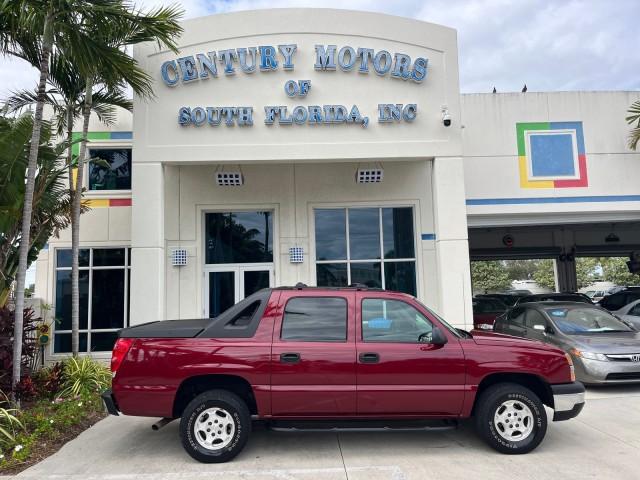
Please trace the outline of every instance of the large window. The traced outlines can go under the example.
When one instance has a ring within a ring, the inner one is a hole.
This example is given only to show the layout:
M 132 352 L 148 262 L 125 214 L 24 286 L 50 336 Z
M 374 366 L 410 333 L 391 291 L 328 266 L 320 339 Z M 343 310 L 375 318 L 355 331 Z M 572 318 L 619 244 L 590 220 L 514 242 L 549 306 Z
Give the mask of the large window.
M 372 287 L 404 292 L 412 295 L 416 295 L 416 261 L 414 241 L 413 211 L 410 207 L 359 208 L 315 209 L 316 272 L 317 286 L 343 286 L 359 283 Z
M 252 263 L 260 263 L 273 262 L 273 211 L 258 212 L 206 213 L 205 218 L 205 251 L 207 264 Z
M 95 248 L 79 250 L 79 283 L 80 305 L 79 325 L 80 339 L 79 351 L 84 352 L 111 351 L 117 337 L 117 330 L 128 325 L 130 269 L 130 251 L 126 248 Z M 53 349 L 55 353 L 71 353 L 71 249 L 56 249 L 55 319 Z
M 93 149 L 89 150 L 90 161 L 88 167 L 89 190 L 131 190 L 132 150 L 129 148 L 120 148 L 118 149 Z

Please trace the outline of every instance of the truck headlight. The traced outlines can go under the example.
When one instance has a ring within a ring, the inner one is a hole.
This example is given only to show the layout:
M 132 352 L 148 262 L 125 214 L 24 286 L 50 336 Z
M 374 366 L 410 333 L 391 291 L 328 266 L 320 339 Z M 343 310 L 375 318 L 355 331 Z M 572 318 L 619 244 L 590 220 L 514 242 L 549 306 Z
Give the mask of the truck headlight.
M 574 348 L 570 350 L 571 354 L 576 357 L 580 357 L 585 359 L 601 361 L 609 361 L 605 354 L 591 352 L 578 349 Z

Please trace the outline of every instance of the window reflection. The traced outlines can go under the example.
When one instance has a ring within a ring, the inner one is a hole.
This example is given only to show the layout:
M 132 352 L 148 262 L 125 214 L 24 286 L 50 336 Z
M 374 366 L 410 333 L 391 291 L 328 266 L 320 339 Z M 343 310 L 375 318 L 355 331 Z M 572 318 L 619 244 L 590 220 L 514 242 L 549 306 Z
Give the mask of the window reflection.
M 206 264 L 241 263 L 260 263 L 273 261 L 273 212 L 260 212 L 206 213 L 205 220 Z

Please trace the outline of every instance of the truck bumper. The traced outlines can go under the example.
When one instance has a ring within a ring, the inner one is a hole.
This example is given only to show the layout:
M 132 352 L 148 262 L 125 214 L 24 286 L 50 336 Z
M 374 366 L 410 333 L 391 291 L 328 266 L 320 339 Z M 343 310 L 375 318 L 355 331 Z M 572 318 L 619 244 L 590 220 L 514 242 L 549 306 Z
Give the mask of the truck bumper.
M 106 408 L 109 414 L 117 416 L 119 415 L 118 409 L 110 388 L 101 394 L 101 397 Z
M 554 412 L 553 421 L 561 421 L 570 419 L 576 417 L 583 409 L 585 402 L 585 388 L 583 384 L 579 382 L 572 382 L 574 383 L 551 385 L 554 401 Z

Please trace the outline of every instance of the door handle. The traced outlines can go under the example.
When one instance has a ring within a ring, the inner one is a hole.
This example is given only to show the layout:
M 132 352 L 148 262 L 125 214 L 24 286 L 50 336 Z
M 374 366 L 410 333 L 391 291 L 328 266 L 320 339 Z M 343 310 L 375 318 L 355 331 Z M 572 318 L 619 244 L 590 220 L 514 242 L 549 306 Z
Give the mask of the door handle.
M 359 359 L 360 363 L 377 363 L 379 362 L 380 358 L 378 353 L 370 352 L 359 353 Z
M 282 353 L 280 356 L 280 362 L 283 363 L 298 363 L 300 360 L 300 354 L 298 353 Z

